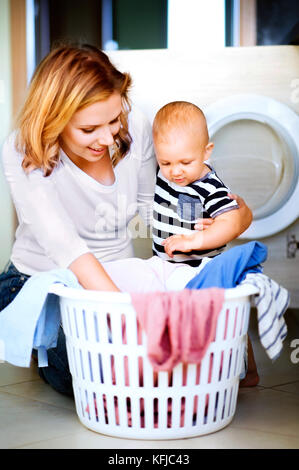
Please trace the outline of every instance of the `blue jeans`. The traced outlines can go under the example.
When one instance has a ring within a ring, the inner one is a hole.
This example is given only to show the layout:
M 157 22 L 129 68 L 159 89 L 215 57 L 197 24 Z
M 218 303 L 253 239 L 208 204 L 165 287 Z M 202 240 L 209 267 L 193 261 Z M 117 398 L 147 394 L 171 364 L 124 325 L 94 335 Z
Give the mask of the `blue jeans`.
M 72 379 L 68 363 L 65 336 L 62 328 L 60 325 L 57 342 L 57 346 L 54 348 L 48 349 L 48 367 L 39 367 L 38 370 L 40 376 L 45 382 L 49 384 L 57 391 L 66 395 L 73 396 Z M 18 271 L 16 267 L 10 261 L 6 266 L 4 270 L 0 275 L 0 312 L 9 304 L 12 302 L 30 276 L 24 274 Z M 33 357 L 36 353 L 33 349 Z

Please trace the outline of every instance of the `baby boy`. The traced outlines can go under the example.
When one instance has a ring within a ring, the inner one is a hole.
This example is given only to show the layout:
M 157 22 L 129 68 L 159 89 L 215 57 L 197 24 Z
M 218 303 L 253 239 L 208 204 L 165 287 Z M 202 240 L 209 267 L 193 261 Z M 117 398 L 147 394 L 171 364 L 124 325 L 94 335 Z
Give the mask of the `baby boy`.
M 167 261 L 186 263 L 192 266 L 199 266 L 203 259 L 207 260 L 221 253 L 224 249 L 226 244 L 237 237 L 243 232 L 241 216 L 237 202 L 229 197 L 230 191 L 207 162 L 212 153 L 214 145 L 209 139 L 206 120 L 202 111 L 194 104 L 182 101 L 178 101 L 167 104 L 158 111 L 153 123 L 153 138 L 156 155 L 159 166 L 155 191 L 153 221 L 153 253 Z M 204 230 L 199 231 L 194 229 L 196 222 L 199 218 L 215 220 Z

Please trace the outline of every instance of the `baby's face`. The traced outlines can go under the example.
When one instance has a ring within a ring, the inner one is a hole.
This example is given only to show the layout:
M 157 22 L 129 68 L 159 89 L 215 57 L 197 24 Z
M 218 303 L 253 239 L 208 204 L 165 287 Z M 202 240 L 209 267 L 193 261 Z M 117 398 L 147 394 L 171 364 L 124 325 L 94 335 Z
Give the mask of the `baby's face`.
M 208 157 L 206 150 L 199 138 L 191 138 L 190 133 L 180 132 L 174 133 L 173 131 L 167 138 L 166 140 L 154 139 L 154 144 L 157 160 L 163 175 L 166 179 L 181 186 L 185 186 L 203 177 L 207 172 L 207 168 L 204 164 L 204 162 Z

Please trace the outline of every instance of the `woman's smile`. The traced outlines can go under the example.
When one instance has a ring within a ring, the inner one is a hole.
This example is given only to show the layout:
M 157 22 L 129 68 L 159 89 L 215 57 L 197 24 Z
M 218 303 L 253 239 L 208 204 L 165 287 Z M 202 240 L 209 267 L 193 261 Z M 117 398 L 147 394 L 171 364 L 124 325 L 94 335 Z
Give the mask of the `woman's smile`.
M 97 147 L 91 147 L 89 146 L 88 148 L 91 152 L 92 153 L 96 155 L 96 156 L 103 155 L 107 148 L 108 147 L 95 148 Z

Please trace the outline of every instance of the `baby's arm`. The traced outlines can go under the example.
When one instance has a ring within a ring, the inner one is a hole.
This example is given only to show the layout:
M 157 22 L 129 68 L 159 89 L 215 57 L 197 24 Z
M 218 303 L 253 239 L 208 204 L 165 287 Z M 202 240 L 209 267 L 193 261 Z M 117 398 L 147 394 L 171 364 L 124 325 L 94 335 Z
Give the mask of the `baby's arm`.
M 204 250 L 213 249 L 224 245 L 239 236 L 242 231 L 243 226 L 242 219 L 242 212 L 236 209 L 234 209 L 223 213 L 216 217 L 215 216 L 214 222 L 203 231 L 194 231 L 194 233 L 186 235 L 174 235 L 166 239 L 163 243 L 165 251 L 170 257 L 173 257 L 173 252 L 176 251 L 188 252 L 194 250 Z
M 253 215 L 251 210 L 246 204 L 243 198 L 236 194 L 229 193 L 228 196 L 236 201 L 239 207 L 237 210 L 239 211 L 241 223 L 241 227 L 240 232 L 238 236 L 242 234 L 251 224 L 253 219 Z M 204 230 L 214 223 L 215 219 L 209 218 L 205 218 L 203 219 L 198 219 L 195 224 L 194 227 L 195 230 Z

